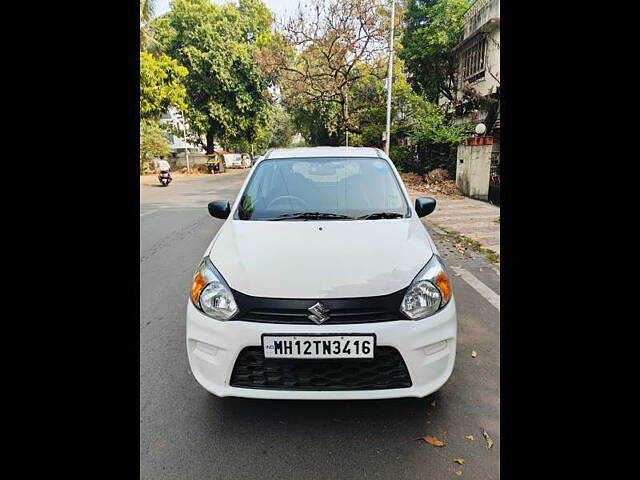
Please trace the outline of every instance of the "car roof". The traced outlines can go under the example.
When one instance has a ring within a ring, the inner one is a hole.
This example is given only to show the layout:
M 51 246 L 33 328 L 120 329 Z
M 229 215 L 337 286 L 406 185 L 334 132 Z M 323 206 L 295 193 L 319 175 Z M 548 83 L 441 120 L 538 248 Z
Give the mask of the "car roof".
M 361 157 L 384 158 L 383 152 L 377 148 L 365 147 L 304 147 L 285 149 L 278 149 L 267 153 L 264 159 L 306 158 L 327 157 Z

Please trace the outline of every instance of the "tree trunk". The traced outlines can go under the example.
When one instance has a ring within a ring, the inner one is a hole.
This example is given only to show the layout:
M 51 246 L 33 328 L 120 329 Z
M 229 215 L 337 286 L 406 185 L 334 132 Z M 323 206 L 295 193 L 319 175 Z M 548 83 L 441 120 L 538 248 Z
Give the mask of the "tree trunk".
M 361 134 L 363 129 L 351 125 L 351 122 L 348 107 L 348 100 L 346 91 L 341 91 L 341 99 L 340 103 L 342 122 L 342 128 L 345 133 Z
M 206 153 L 209 154 L 213 154 L 214 152 L 214 133 L 212 130 L 208 130 L 206 134 Z

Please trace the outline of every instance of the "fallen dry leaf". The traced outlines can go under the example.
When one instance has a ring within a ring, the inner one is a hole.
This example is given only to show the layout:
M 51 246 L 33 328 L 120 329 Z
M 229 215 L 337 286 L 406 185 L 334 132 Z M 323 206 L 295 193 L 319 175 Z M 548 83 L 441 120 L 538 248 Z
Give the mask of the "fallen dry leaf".
M 471 354 L 472 358 L 476 358 L 477 357 L 477 353 L 476 351 L 472 351 Z
M 489 449 L 491 449 L 493 445 L 493 442 L 491 438 L 487 432 L 486 432 L 483 428 L 482 433 L 486 440 L 488 450 Z
M 474 436 L 472 435 L 468 435 L 464 437 L 467 438 L 469 440 L 474 441 Z
M 415 440 L 423 440 L 428 443 L 434 446 L 438 447 L 442 447 L 445 445 L 444 442 L 434 437 L 430 436 L 424 436 L 419 438 Z
M 455 471 L 455 474 L 458 476 L 462 476 L 462 471 Z
M 465 460 L 461 458 L 460 458 L 453 459 L 454 462 L 459 464 L 462 465 L 465 463 Z

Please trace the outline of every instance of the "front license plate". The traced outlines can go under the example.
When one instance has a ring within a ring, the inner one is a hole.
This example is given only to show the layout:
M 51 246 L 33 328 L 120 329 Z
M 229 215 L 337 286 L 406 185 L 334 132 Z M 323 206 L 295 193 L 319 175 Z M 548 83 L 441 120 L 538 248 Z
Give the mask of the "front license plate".
M 375 335 L 350 335 L 312 336 L 296 335 L 270 336 L 264 335 L 263 341 L 264 358 L 303 358 L 310 359 L 353 358 L 374 358 Z

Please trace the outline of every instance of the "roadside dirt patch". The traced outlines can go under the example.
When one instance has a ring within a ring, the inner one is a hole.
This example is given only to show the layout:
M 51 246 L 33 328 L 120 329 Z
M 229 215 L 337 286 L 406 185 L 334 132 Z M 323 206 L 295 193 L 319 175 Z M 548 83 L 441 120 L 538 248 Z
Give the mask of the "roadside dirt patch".
M 413 173 L 402 173 L 401 176 L 407 188 L 417 192 L 424 193 L 439 194 L 456 198 L 462 198 L 462 193 L 458 188 L 454 181 L 450 179 L 448 172 L 443 169 L 435 169 L 424 175 Z
M 456 250 L 464 257 L 471 252 L 475 252 L 484 255 L 491 263 L 498 264 L 500 263 L 500 255 L 494 251 L 485 247 L 477 241 L 463 235 L 458 232 L 452 231 L 446 231 L 445 235 L 441 235 L 440 238 L 443 242 L 449 242 L 453 247 Z
M 183 167 L 176 172 L 185 175 L 189 175 L 210 174 L 207 166 L 205 165 L 199 164 L 191 167 L 190 171 L 185 167 Z

